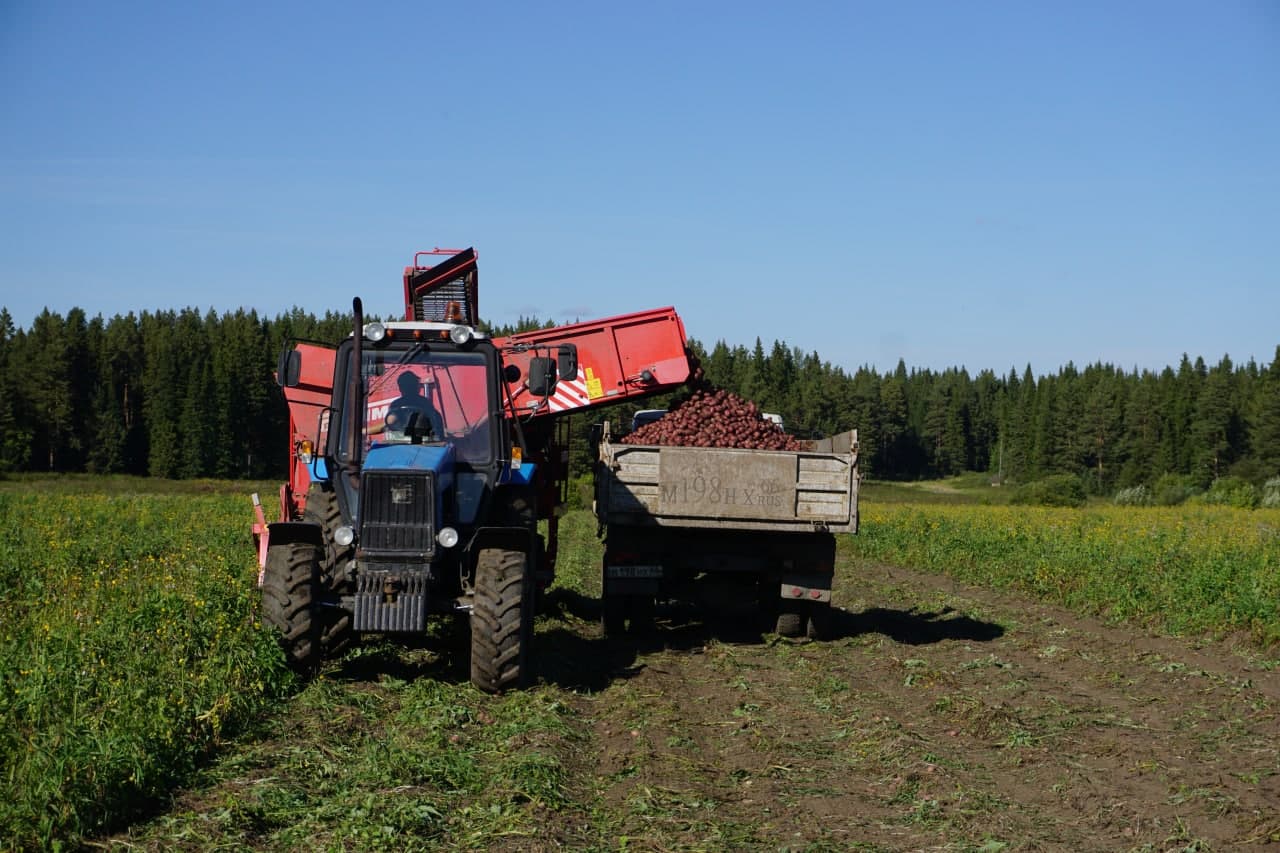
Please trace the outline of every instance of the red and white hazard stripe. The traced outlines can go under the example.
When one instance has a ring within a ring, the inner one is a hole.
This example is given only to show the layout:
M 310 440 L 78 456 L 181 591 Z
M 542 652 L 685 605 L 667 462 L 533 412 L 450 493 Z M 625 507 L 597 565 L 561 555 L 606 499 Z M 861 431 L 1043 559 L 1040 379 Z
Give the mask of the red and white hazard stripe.
M 585 381 L 579 380 L 566 381 L 561 379 L 557 384 L 555 392 L 547 401 L 547 408 L 554 413 L 589 406 L 590 402 Z

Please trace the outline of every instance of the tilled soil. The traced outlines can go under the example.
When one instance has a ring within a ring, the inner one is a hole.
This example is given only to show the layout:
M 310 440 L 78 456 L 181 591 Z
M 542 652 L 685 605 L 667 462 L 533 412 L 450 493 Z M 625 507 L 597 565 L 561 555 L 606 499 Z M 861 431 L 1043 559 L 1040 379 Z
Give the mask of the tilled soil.
M 528 696 L 484 697 L 468 686 L 465 659 L 415 647 L 357 653 L 300 692 L 259 734 L 228 745 L 203 778 L 146 821 L 93 845 L 113 849 L 292 849 L 891 850 L 1227 851 L 1280 845 L 1280 662 L 1242 644 L 1162 638 L 1088 619 L 1012 594 L 964 586 L 942 577 L 842 558 L 837 577 L 835 638 L 825 641 L 786 640 L 760 631 L 749 612 L 708 620 L 706 608 L 664 605 L 652 632 L 617 642 L 601 637 L 598 601 L 566 590 L 555 590 L 537 628 L 535 685 Z M 564 784 L 554 796 L 503 796 L 501 777 L 516 765 L 539 772 L 551 760 Z M 499 768 L 481 791 L 459 789 L 471 766 Z M 528 730 L 529 709 L 555 710 L 557 731 Z M 527 714 L 520 735 L 502 735 L 517 713 Z
M 1226 643 L 1200 644 L 1108 626 L 1024 598 L 963 586 L 943 578 L 881 565 L 861 565 L 840 579 L 836 639 L 811 642 L 734 635 L 737 626 L 704 625 L 696 613 L 667 609 L 651 636 L 610 649 L 608 686 L 575 699 L 588 746 L 575 758 L 579 798 L 610 818 L 617 845 L 628 849 L 1111 850 L 1225 850 L 1280 844 L 1280 663 Z M 550 836 L 566 844 L 598 842 L 598 826 L 581 836 L 564 824 Z

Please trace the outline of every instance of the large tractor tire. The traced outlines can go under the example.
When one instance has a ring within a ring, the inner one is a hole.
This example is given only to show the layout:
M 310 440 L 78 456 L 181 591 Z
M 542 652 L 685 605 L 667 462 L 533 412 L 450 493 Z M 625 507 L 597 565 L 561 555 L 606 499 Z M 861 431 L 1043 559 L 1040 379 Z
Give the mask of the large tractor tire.
M 536 491 L 531 486 L 507 486 L 498 493 L 499 508 L 498 512 L 499 526 L 523 528 L 528 531 L 534 550 L 530 556 L 530 571 L 535 582 L 532 601 L 533 613 L 541 613 L 545 605 L 545 588 L 553 581 L 553 572 L 544 576 L 540 575 L 544 561 L 545 539 L 538 531 L 537 502 Z
M 309 674 L 318 666 L 321 656 L 317 603 L 319 551 L 314 545 L 294 542 L 269 547 L 264 568 L 262 610 L 264 622 L 278 632 L 288 665 L 298 673 Z
M 319 563 L 319 581 L 322 592 L 332 597 L 354 592 L 354 585 L 346 575 L 346 566 L 354 555 L 354 545 L 340 546 L 332 538 L 333 532 L 343 523 L 333 486 L 313 482 L 309 488 L 303 516 L 303 521 L 319 525 L 323 533 L 325 548 Z M 338 607 L 323 607 L 319 627 L 321 647 L 325 656 L 336 657 L 349 646 L 353 637 L 351 613 Z
M 471 679 L 474 685 L 485 692 L 496 693 L 528 683 L 528 651 L 532 636 L 533 606 L 533 588 L 525 554 L 521 551 L 498 548 L 484 548 L 478 554 L 474 587 L 474 599 L 471 617 Z

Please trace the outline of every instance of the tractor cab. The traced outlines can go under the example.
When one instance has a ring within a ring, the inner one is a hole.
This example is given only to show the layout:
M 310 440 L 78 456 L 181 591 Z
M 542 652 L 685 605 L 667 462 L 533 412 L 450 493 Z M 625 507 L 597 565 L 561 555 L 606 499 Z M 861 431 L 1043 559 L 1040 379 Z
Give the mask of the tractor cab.
M 459 344 L 431 323 L 368 324 L 360 347 L 353 338 L 337 350 L 333 403 L 336 430 L 330 430 L 326 455 L 333 470 L 326 472 L 335 485 L 344 521 L 350 526 L 355 543 L 370 557 L 400 562 L 435 559 L 442 530 L 453 528 L 444 538 L 463 537 L 474 528 L 499 484 L 512 481 L 510 434 L 502 410 L 499 354 L 490 340 L 472 332 Z

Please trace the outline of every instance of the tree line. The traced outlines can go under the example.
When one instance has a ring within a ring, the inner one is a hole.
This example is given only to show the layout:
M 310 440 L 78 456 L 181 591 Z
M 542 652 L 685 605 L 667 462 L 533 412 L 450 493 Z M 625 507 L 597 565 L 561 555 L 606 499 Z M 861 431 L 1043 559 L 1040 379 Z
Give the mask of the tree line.
M 331 312 L 320 318 L 297 309 L 269 320 L 244 310 L 219 314 L 191 308 L 91 318 L 75 307 L 64 316 L 46 309 L 26 329 L 16 328 L 8 309 L 0 309 L 0 471 L 38 471 L 119 473 L 170 478 L 258 478 L 281 475 L 286 469 L 288 417 L 282 393 L 272 378 L 277 355 L 289 339 L 337 341 L 350 332 L 350 318 Z
M 1258 484 L 1280 473 L 1280 345 L 1271 364 L 1262 367 L 1253 360 L 1237 366 L 1227 355 L 1212 366 L 1184 354 L 1179 364 L 1158 371 L 1121 368 L 1101 361 L 1080 369 L 1070 362 L 1055 374 L 1035 377 L 1030 366 L 1001 375 L 986 369 L 972 376 L 965 368 L 908 370 L 901 359 L 895 370 L 883 374 L 865 365 L 850 373 L 810 353 L 776 342 L 767 354 L 758 338 L 753 351 L 721 341 L 701 356 L 708 379 L 784 415 L 789 431 L 829 433 L 852 427 L 859 429 L 861 469 L 869 476 L 886 479 L 935 478 L 976 470 L 1010 482 L 1030 482 L 1055 474 L 1076 474 L 1095 495 L 1154 482 L 1164 475 L 1181 475 L 1201 487 L 1230 475 Z
M 907 369 L 902 361 L 889 373 L 862 366 L 851 372 L 777 340 L 768 351 L 758 338 L 753 348 L 689 341 L 709 381 L 783 415 L 788 431 L 804 436 L 859 429 L 863 473 L 881 479 L 920 479 L 976 471 L 1017 483 L 1061 473 L 1078 474 L 1095 494 L 1150 482 L 1166 474 L 1184 475 L 1204 485 L 1231 474 L 1257 483 L 1280 472 L 1280 346 L 1270 365 L 1235 364 L 1226 356 L 1210 367 L 1198 356 L 1157 372 L 1096 363 L 1081 369 L 1069 363 L 1054 375 L 1034 376 L 1030 366 L 1001 375 L 987 369 L 971 376 L 965 368 Z M 297 308 L 270 318 L 245 310 L 219 313 L 191 308 L 89 318 L 77 307 L 64 316 L 46 309 L 25 330 L 0 308 L 0 470 L 123 473 L 172 478 L 283 478 L 287 463 L 287 410 L 272 375 L 279 352 L 294 339 L 336 343 L 350 333 L 351 316 L 331 311 L 320 317 Z M 523 317 L 515 326 L 491 329 L 496 335 L 551 325 Z M 575 434 L 585 436 L 589 423 L 624 411 L 575 417 Z

